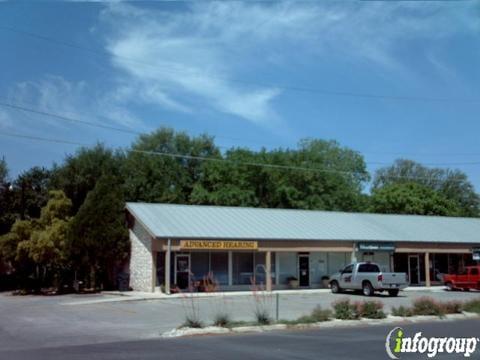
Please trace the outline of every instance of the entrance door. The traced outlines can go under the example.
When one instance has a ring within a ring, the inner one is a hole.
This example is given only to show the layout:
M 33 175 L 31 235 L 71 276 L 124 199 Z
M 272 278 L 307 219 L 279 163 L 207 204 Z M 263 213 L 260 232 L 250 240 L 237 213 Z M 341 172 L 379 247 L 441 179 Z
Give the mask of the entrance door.
M 408 260 L 408 264 L 409 276 L 410 284 L 417 285 L 419 284 L 420 280 L 420 268 L 419 255 L 409 255 Z
M 298 256 L 299 264 L 299 285 L 302 287 L 307 287 L 310 285 L 309 278 L 309 255 L 307 254 L 302 254 Z
M 175 283 L 179 289 L 186 289 L 189 287 L 190 275 L 190 254 L 175 254 Z

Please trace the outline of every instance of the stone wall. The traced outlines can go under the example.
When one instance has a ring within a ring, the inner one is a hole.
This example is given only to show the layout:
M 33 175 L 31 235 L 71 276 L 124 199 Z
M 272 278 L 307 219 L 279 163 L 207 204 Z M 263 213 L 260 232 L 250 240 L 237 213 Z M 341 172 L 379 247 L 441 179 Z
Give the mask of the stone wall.
M 145 229 L 141 225 L 136 222 L 134 226 L 130 231 L 131 254 L 130 259 L 130 286 L 136 291 L 152 292 L 154 290 L 153 277 L 154 266 L 151 248 L 152 248 L 152 242 L 151 237 Z

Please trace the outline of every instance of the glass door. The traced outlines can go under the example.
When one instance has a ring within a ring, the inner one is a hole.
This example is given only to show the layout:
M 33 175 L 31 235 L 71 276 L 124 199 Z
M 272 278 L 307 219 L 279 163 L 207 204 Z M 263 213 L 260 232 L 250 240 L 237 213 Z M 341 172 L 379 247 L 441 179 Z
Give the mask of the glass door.
M 301 254 L 298 256 L 299 270 L 299 285 L 302 287 L 306 287 L 310 286 L 309 275 L 309 255 L 307 254 Z
M 409 275 L 410 284 L 414 285 L 418 285 L 420 281 L 420 266 L 419 255 L 409 255 L 408 259 L 408 263 Z
M 190 284 L 190 254 L 175 254 L 175 282 L 176 286 L 180 289 L 187 289 Z

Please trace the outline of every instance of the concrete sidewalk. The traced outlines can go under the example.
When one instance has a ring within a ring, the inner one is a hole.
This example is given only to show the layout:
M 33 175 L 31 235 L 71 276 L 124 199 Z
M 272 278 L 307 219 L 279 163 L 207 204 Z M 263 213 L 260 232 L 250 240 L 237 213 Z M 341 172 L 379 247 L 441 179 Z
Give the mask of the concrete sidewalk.
M 178 293 L 169 295 L 159 292 L 153 292 L 155 293 L 132 291 L 125 292 L 115 291 L 105 291 L 100 294 L 107 296 L 100 298 L 76 301 L 63 303 L 63 305 L 83 305 L 114 302 L 136 301 L 149 300 L 165 300 L 183 298 L 190 295 L 187 293 Z M 273 290 L 271 294 L 290 295 L 305 295 L 326 294 L 330 293 L 330 289 L 293 289 L 289 290 Z M 194 293 L 194 296 L 199 298 L 220 297 L 229 298 L 243 296 L 252 296 L 252 291 L 234 291 L 230 292 L 200 293 Z M 402 291 L 411 292 L 441 292 L 446 290 L 445 286 L 424 287 L 418 286 L 416 287 L 408 287 Z

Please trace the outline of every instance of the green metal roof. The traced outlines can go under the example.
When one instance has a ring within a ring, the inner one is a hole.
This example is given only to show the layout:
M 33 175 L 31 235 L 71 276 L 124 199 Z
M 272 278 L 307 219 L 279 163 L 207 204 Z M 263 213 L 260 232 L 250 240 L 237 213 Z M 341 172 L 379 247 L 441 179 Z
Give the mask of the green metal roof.
M 480 219 L 430 216 L 374 214 L 300 210 L 184 205 L 136 203 L 127 203 L 127 210 L 147 228 L 151 234 L 159 238 L 208 239 L 308 240 L 380 241 L 432 242 L 445 243 L 465 243 L 480 244 Z

